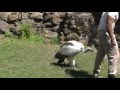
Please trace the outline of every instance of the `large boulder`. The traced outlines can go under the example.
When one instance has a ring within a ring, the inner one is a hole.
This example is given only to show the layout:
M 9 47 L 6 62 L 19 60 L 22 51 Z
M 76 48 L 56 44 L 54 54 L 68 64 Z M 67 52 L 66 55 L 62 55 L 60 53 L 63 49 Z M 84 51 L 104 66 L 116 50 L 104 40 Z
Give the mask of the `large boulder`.
M 62 20 L 61 21 L 59 13 L 54 13 L 53 17 L 52 18 L 52 22 L 54 25 L 58 25 Z
M 33 12 L 35 13 L 30 14 L 29 18 L 30 16 L 30 20 L 31 19 L 42 21 L 43 19 L 43 13 L 37 12 Z
M 9 24 L 4 21 L 0 20 L 0 34 L 5 34 L 5 32 L 9 30 Z
M 11 24 L 12 23 L 16 22 L 22 19 L 21 13 L 19 12 L 14 12 L 10 14 L 9 14 L 7 18 L 7 22 Z
M 63 37 L 63 34 L 65 38 L 63 39 L 68 38 L 66 37 L 70 35 L 68 34 L 75 33 L 80 37 L 82 37 L 80 36 L 84 37 L 85 40 L 86 36 L 87 36 L 92 32 L 90 31 L 94 29 L 93 28 L 95 25 L 94 19 L 91 13 L 87 12 L 66 12 L 65 15 L 65 17 L 64 17 L 62 22 L 60 23 L 58 31 L 58 35 L 59 37 Z M 71 38 L 76 39 L 73 35 L 73 38 L 71 35 Z M 62 38 L 61 40 L 63 40 Z
M 57 33 L 55 32 L 50 31 L 48 28 L 43 28 L 42 32 L 44 36 L 44 37 L 49 39 L 55 37 L 57 37 Z
M 0 19 L 4 21 L 7 21 L 8 17 L 8 16 L 12 14 L 12 12 L 0 12 Z
M 44 22 L 46 22 L 50 21 L 53 17 L 53 12 L 44 12 L 43 14 Z
M 22 21 L 24 19 L 29 19 L 29 13 L 27 12 L 21 12 Z

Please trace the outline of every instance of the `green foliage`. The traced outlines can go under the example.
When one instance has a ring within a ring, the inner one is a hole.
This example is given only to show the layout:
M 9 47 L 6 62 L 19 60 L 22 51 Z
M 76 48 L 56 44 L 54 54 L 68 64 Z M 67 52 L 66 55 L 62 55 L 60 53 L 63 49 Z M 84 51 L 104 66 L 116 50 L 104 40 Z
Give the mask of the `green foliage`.
M 5 30 L 5 35 L 3 36 L 7 37 L 11 37 L 10 38 L 14 37 L 13 33 L 8 30 L 6 32 Z
M 22 23 L 20 26 L 20 37 L 18 38 L 24 38 L 29 39 L 31 36 L 31 32 L 32 26 L 31 25 L 26 23 Z
M 43 36 L 35 35 L 32 31 L 32 26 L 30 24 L 26 23 L 16 23 L 19 25 L 17 25 L 19 29 L 19 33 L 20 33 L 18 37 L 20 39 L 20 40 L 24 39 L 25 40 L 26 39 L 28 41 L 35 42 L 44 43 L 45 39 L 45 37 Z M 49 38 L 49 39 L 50 42 L 48 43 L 53 44 L 59 44 L 59 39 L 56 37 L 51 37 L 53 38 Z M 17 38 L 17 36 L 15 37 L 10 31 L 6 31 L 5 36 L 5 37 L 9 37 L 13 38 L 14 36 L 14 39 Z

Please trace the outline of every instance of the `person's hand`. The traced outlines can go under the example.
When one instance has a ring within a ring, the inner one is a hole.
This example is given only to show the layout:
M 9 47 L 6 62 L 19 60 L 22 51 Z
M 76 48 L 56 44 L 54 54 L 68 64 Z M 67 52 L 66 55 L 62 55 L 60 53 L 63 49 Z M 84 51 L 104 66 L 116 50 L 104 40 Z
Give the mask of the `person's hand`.
M 115 39 L 111 39 L 111 43 L 113 47 L 116 46 L 116 43 Z

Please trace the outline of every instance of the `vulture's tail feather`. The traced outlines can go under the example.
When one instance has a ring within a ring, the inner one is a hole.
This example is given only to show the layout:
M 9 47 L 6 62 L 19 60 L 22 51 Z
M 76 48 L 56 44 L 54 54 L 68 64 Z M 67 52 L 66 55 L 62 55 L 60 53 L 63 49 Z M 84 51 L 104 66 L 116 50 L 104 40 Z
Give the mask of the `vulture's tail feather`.
M 63 59 L 69 57 L 67 56 L 57 52 L 55 55 L 55 58 L 58 59 Z

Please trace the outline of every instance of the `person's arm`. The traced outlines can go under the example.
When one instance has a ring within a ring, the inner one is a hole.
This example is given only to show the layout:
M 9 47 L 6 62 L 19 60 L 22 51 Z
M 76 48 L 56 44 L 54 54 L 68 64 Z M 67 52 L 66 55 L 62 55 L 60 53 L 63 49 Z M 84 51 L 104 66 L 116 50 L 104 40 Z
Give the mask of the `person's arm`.
M 108 15 L 107 22 L 108 32 L 111 39 L 111 43 L 114 47 L 116 45 L 114 35 L 114 31 L 112 27 L 112 25 L 114 22 L 114 18 Z

